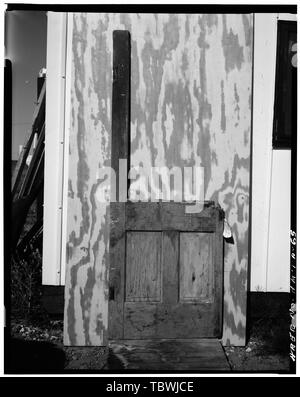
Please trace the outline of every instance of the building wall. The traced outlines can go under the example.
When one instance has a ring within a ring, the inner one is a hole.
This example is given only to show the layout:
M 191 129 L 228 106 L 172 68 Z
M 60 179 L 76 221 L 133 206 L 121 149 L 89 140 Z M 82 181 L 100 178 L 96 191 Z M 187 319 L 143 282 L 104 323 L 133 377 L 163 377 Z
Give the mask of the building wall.
M 109 251 L 109 204 L 99 202 L 100 187 L 99 168 L 110 164 L 112 65 L 112 34 L 114 29 L 125 29 L 131 32 L 131 142 L 132 164 L 178 166 L 191 165 L 202 165 L 205 169 L 205 199 L 217 201 L 225 211 L 233 236 L 233 243 L 225 243 L 224 327 L 223 344 L 243 345 L 245 341 L 248 251 L 249 195 L 249 177 L 251 134 L 252 34 L 252 15 L 85 14 L 72 14 L 72 45 L 71 60 L 72 68 L 70 90 L 70 130 L 69 134 L 66 269 L 64 339 L 66 345 L 101 345 L 107 342 L 107 323 Z
M 267 266 L 267 275 L 266 292 L 289 292 L 290 288 L 290 215 L 291 193 L 291 150 L 273 150 L 272 157 L 271 180 L 271 193 L 269 219 L 268 259 Z
M 65 124 L 66 56 L 67 18 L 66 13 L 60 13 L 48 12 L 47 18 L 48 22 L 47 37 L 47 62 L 46 95 L 45 136 L 44 206 L 43 221 L 43 262 L 42 281 L 43 285 L 60 285 L 64 284 L 64 273 L 63 271 L 64 259 L 61 254 L 62 244 L 63 195 L 64 161 Z
M 255 14 L 254 33 L 254 66 L 253 109 L 253 142 L 252 175 L 251 238 L 251 291 L 272 292 L 289 292 L 289 276 L 290 256 L 289 247 L 291 184 L 291 163 L 290 150 L 272 150 L 273 117 L 277 39 L 277 19 L 288 20 L 296 20 L 296 15 L 290 14 L 270 14 Z

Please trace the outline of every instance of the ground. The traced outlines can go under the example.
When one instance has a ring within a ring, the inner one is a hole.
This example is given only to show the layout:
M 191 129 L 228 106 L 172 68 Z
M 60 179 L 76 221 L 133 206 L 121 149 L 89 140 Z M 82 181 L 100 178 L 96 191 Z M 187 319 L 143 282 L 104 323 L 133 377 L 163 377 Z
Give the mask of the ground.
M 288 323 L 286 319 L 270 318 L 259 318 L 261 319 L 254 320 L 250 326 L 250 337 L 246 346 L 244 347 L 225 347 L 224 349 L 229 361 L 231 368 L 233 372 L 254 372 L 258 373 L 262 372 L 285 373 L 289 372 L 289 350 Z
M 67 347 L 63 345 L 63 320 L 48 320 L 41 323 L 19 319 L 12 320 L 11 325 L 11 349 L 10 353 L 11 361 L 11 367 L 15 368 L 16 372 L 30 371 L 31 373 L 37 370 L 39 372 L 55 372 L 59 373 L 70 370 L 94 370 L 101 371 L 106 363 L 107 357 L 107 349 L 103 347 Z
M 108 349 L 101 347 L 67 347 L 63 345 L 63 319 L 53 319 L 47 318 L 29 319 L 13 318 L 11 322 L 11 346 L 9 354 L 11 358 L 10 363 L 11 373 L 59 373 L 73 371 L 83 372 L 87 371 L 105 372 L 105 368 L 111 369 L 107 363 Z M 267 372 L 284 373 L 289 372 L 288 341 L 288 335 L 285 324 L 279 319 L 260 319 L 253 323 L 250 330 L 250 337 L 246 347 L 225 347 L 224 350 L 229 362 L 232 372 L 261 373 Z

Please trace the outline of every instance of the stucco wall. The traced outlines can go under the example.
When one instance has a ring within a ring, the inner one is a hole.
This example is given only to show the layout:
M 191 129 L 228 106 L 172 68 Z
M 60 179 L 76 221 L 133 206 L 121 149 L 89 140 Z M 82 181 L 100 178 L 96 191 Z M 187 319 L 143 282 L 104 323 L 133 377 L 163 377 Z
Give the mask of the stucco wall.
M 223 340 L 226 344 L 242 345 L 245 340 L 247 271 L 248 259 L 249 179 L 251 110 L 252 49 L 252 15 L 84 14 L 73 14 L 71 97 L 71 117 L 69 143 L 69 174 L 66 283 L 65 292 L 65 343 L 75 345 L 99 345 L 107 343 L 107 294 L 109 238 L 109 205 L 97 201 L 101 180 L 97 178 L 99 167 L 109 165 L 110 154 L 112 69 L 112 32 L 116 29 L 125 29 L 131 31 L 131 163 L 135 164 L 167 166 L 202 165 L 205 169 L 205 199 L 218 201 L 225 212 L 233 233 L 233 244 L 225 243 L 224 327 Z

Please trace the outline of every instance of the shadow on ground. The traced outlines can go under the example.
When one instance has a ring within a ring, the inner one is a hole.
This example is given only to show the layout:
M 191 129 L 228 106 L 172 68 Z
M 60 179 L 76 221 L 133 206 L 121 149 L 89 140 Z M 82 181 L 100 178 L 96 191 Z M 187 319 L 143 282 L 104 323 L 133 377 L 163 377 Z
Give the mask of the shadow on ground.
M 118 370 L 124 370 L 125 368 L 125 366 L 123 362 L 117 356 L 113 351 L 110 347 L 109 352 L 107 359 L 107 362 L 104 369 L 109 370 L 113 370 L 111 371 Z
M 60 349 L 52 343 L 37 341 L 30 341 L 17 338 L 10 338 L 7 348 L 7 352 L 6 373 L 22 373 L 26 374 L 31 373 L 55 373 L 60 372 L 64 369 L 65 363 L 65 355 L 64 351 Z

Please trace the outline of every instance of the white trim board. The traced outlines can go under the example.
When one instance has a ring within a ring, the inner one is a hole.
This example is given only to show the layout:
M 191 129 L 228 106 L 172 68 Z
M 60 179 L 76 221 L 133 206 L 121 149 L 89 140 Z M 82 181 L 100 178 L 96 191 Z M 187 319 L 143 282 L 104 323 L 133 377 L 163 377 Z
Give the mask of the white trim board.
M 65 285 L 66 256 L 67 236 L 67 231 L 68 187 L 69 163 L 69 140 L 71 116 L 71 88 L 72 66 L 72 42 L 73 20 L 73 13 L 67 13 L 67 27 L 66 50 L 66 57 L 65 90 L 65 97 L 64 120 L 65 121 L 64 130 L 65 134 L 64 141 L 63 175 L 62 204 L 62 220 L 61 243 L 61 263 L 60 284 Z
M 44 215 L 43 238 L 43 255 L 42 284 L 47 285 L 61 285 L 61 251 L 62 217 L 62 192 L 63 170 L 65 107 L 66 38 L 67 30 L 66 17 L 66 13 L 61 13 L 47 12 L 47 63 L 46 86 L 46 113 L 45 150 L 44 193 Z

